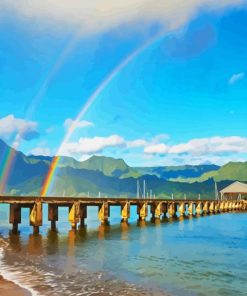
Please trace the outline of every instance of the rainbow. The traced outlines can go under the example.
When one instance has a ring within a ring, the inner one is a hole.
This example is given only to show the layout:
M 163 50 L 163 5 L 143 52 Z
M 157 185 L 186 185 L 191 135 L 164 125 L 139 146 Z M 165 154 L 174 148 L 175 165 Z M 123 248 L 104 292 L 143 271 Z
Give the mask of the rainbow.
M 44 184 L 42 188 L 40 193 L 41 197 L 45 197 L 47 195 L 48 191 L 48 190 L 52 184 L 50 184 L 54 181 L 53 176 L 55 172 L 56 168 L 58 165 L 61 157 L 59 156 L 55 156 L 52 161 L 50 165 L 49 170 L 44 181 Z
M 53 79 L 64 63 L 66 59 L 76 45 L 81 36 L 82 31 L 81 31 L 75 35 L 63 50 L 48 74 L 47 77 L 41 86 L 37 93 L 32 100 L 26 112 L 25 119 L 29 119 L 37 108 L 40 101 L 46 92 L 49 85 Z M 10 147 L 10 151 L 1 160 L 0 165 L 1 163 L 0 172 L 1 172 L 0 177 L 0 194 L 4 192 L 9 176 L 13 166 L 14 155 L 14 151 Z M 16 143 L 15 147 L 16 149 L 20 146 L 21 142 L 21 137 L 16 137 L 14 142 Z
M 85 115 L 89 108 L 90 108 L 97 98 L 102 92 L 110 83 L 130 62 L 147 48 L 151 45 L 155 43 L 159 40 L 164 36 L 164 30 L 148 40 L 142 45 L 136 49 L 111 71 L 96 89 L 88 99 L 75 119 L 69 128 L 56 154 L 57 155 L 62 155 L 64 146 L 70 139 L 79 122 Z M 56 156 L 50 166 L 49 170 L 42 187 L 41 192 L 41 196 L 45 197 L 50 192 L 53 183 L 53 179 L 55 176 L 61 157 Z
M 10 148 L 6 148 L 1 159 L 1 163 L 3 163 L 4 164 L 0 172 L 0 194 L 5 192 L 5 191 L 7 180 L 10 174 L 11 169 L 15 156 L 15 152 L 12 148 L 8 147 Z

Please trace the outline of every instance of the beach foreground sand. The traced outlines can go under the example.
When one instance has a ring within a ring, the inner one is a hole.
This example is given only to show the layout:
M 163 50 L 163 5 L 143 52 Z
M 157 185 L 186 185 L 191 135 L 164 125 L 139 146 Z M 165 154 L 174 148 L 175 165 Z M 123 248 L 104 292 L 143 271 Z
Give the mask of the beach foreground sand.
M 31 293 L 28 291 L 22 288 L 10 281 L 5 280 L 1 275 L 0 277 L 0 295 L 9 296 L 31 296 Z

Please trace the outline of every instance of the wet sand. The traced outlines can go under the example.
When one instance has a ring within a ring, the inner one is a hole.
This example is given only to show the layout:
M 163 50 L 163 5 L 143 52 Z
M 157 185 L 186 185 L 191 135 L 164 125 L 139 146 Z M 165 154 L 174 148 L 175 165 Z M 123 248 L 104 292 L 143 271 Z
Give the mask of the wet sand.
M 10 281 L 5 280 L 0 274 L 0 295 L 9 296 L 31 296 L 31 293 L 28 291 L 22 288 Z

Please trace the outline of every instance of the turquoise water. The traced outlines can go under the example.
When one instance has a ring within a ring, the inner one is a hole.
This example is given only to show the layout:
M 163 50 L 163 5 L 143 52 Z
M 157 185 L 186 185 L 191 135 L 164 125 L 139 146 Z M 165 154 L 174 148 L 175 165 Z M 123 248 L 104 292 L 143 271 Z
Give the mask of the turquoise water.
M 22 223 L 19 236 L 9 234 L 9 226 L 7 222 L 7 210 L 6 206 L 0 206 L 0 215 L 1 219 L 0 234 L 8 241 L 9 245 L 5 250 L 1 268 L 11 273 L 27 285 L 39 291 L 44 295 L 49 295 L 54 292 L 58 295 L 174 295 L 246 295 L 247 287 L 246 281 L 247 275 L 247 232 L 246 213 L 228 213 L 189 219 L 180 219 L 170 222 L 153 223 L 147 222 L 140 225 L 136 221 L 137 217 L 135 207 L 131 209 L 131 219 L 129 226 L 120 224 L 119 207 L 111 211 L 110 227 L 99 226 L 96 209 L 90 208 L 88 214 L 87 227 L 80 231 L 71 231 L 67 219 L 67 210 L 63 209 L 59 213 L 58 233 L 49 231 L 49 222 L 45 220 L 39 236 L 33 236 L 27 220 L 28 212 L 24 210 Z M 44 209 L 44 217 L 47 217 L 47 209 Z

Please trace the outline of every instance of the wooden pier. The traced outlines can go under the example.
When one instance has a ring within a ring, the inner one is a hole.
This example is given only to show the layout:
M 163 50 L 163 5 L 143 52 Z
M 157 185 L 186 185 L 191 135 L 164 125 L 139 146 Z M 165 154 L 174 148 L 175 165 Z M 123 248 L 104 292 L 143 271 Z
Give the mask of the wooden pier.
M 222 213 L 232 211 L 247 211 L 247 200 L 185 200 L 151 199 L 113 198 L 92 198 L 82 197 L 78 198 L 66 197 L 48 197 L 44 198 L 40 197 L 8 196 L 0 196 L 0 204 L 9 204 L 10 208 L 9 213 L 9 223 L 12 224 L 12 232 L 18 232 L 18 226 L 21 222 L 21 208 L 30 208 L 30 225 L 33 226 L 33 232 L 38 234 L 43 218 L 43 205 L 48 204 L 48 219 L 51 223 L 51 229 L 56 231 L 56 223 L 58 220 L 58 207 L 68 207 L 68 220 L 71 225 L 72 229 L 76 229 L 78 225 L 83 228 L 87 214 L 87 206 L 98 206 L 98 218 L 101 224 L 108 224 L 108 220 L 110 216 L 110 208 L 113 206 L 120 206 L 120 221 L 127 223 L 130 216 L 130 206 L 137 206 L 137 218 L 142 221 L 147 218 L 149 208 L 151 215 L 151 221 L 155 222 L 157 220 L 177 217 L 182 216 L 196 216 Z

